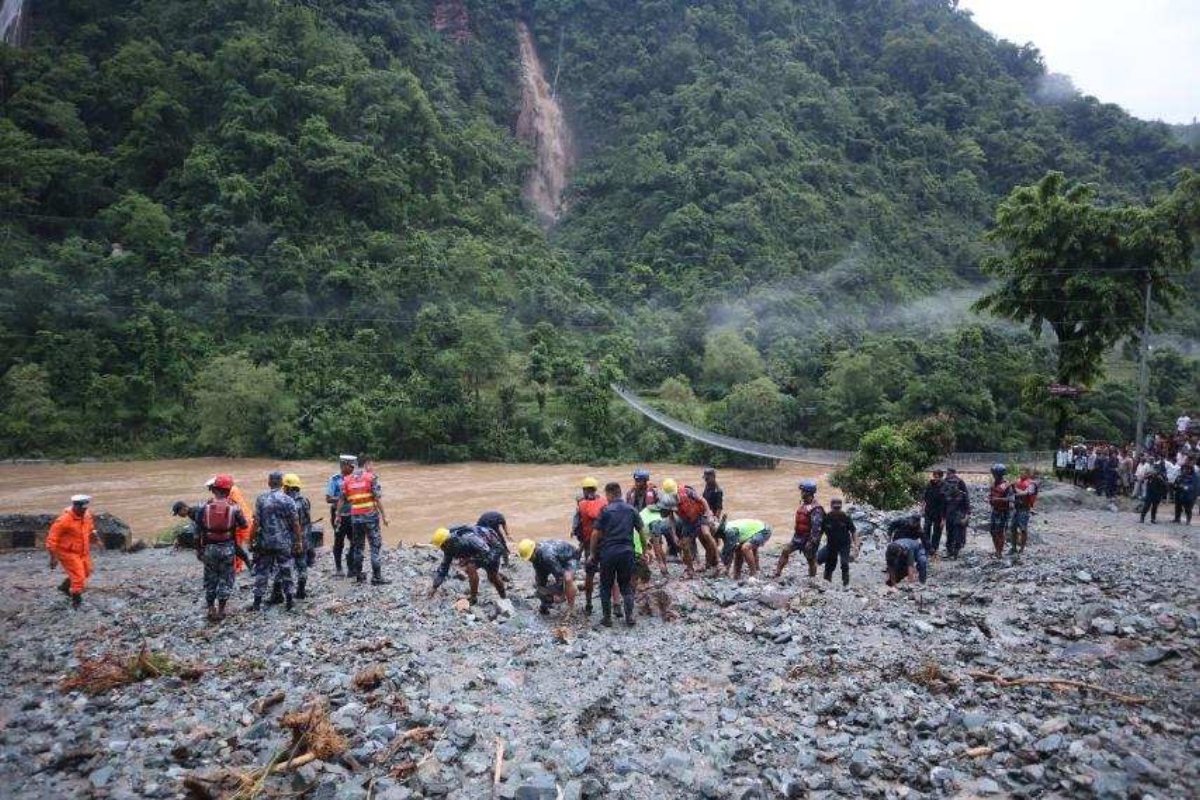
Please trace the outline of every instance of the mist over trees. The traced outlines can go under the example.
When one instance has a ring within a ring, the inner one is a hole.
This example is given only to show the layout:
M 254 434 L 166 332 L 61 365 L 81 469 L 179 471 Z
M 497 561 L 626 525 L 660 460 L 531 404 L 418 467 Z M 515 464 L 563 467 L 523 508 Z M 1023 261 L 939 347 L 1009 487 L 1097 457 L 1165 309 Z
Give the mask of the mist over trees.
M 869 429 L 945 413 L 962 449 L 1021 449 L 1050 442 L 1053 418 L 1042 392 L 1058 363 L 1048 342 L 983 316 L 936 332 L 879 325 L 881 312 L 982 284 L 981 265 L 1007 247 L 985 237 L 1005 196 L 1057 169 L 1071 182 L 1093 183 L 1098 205 L 1145 206 L 1163 199 L 1200 156 L 1176 131 L 1075 93 L 1054 94 L 1037 50 L 994 40 L 949 3 L 872 0 L 599 4 L 573 1 L 472 3 L 466 39 L 433 29 L 434 2 L 211 0 L 39 0 L 27 48 L 0 47 L 0 455 L 244 453 L 313 456 L 360 448 L 382 458 L 577 460 L 668 457 L 728 459 L 651 427 L 605 392 L 610 378 L 658 393 L 663 406 L 698 425 L 790 443 L 852 448 Z M 579 147 L 564 220 L 546 233 L 520 198 L 532 151 L 514 135 L 519 96 L 516 19 L 528 20 Z M 1077 410 L 1077 433 L 1128 436 L 1128 388 L 1099 374 Z M 1164 424 L 1200 389 L 1194 362 L 1165 349 L 1154 356 L 1171 374 L 1153 374 L 1151 424 Z M 1200 338 L 1198 304 L 1184 301 L 1163 330 Z M 1198 297 L 1195 275 L 1179 282 L 1186 300 Z

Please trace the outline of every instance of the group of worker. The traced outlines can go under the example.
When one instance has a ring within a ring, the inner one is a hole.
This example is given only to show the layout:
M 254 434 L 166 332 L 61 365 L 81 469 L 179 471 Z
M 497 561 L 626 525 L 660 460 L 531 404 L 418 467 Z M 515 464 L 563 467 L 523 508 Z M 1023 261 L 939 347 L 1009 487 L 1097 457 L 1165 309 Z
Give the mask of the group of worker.
M 659 488 L 645 469 L 636 470 L 628 492 L 612 481 L 603 487 L 591 476 L 581 482 L 570 529 L 574 541 L 524 539 L 515 546 L 518 556 L 532 565 L 541 614 L 563 599 L 572 611 L 576 600 L 576 573 L 584 567 L 584 613 L 592 614 L 597 574 L 603 625 L 612 626 L 614 614 L 633 626 L 635 591 L 650 584 L 655 566 L 662 577 L 669 577 L 668 558 L 678 556 L 685 577 L 759 574 L 759 551 L 774 533 L 765 521 L 749 518 L 729 520 L 715 468 L 704 469 L 700 489 L 666 478 Z M 317 544 L 309 502 L 297 474 L 274 471 L 267 476 L 266 489 L 250 506 L 231 475 L 216 475 L 206 483 L 211 496 L 201 503 L 174 502 L 171 513 L 194 523 L 196 556 L 201 562 L 208 621 L 224 620 L 237 571 L 250 566 L 254 577 L 254 610 L 280 602 L 289 610 L 307 595 L 308 572 Z M 388 525 L 378 478 L 368 461 L 344 454 L 325 488 L 333 531 L 334 575 L 365 582 L 364 557 L 369 544 L 373 585 L 383 585 L 381 525 Z M 929 558 L 937 553 L 944 527 L 947 532 L 947 557 L 956 558 L 965 542 L 970 506 L 968 487 L 954 471 L 937 469 L 925 489 L 921 514 L 898 518 L 889 529 L 885 559 L 888 585 L 927 578 Z M 857 531 L 840 498 L 831 498 L 828 511 L 816 500 L 817 483 L 803 480 L 791 538 L 775 564 L 773 578 L 780 578 L 795 553 L 801 553 L 813 578 L 821 565 L 826 582 L 838 571 L 845 587 L 860 546 Z M 499 570 L 509 562 L 512 537 L 503 513 L 486 510 L 475 523 L 438 527 L 430 542 L 443 556 L 428 594 L 434 596 L 456 565 L 467 575 L 470 604 L 477 602 L 481 569 L 501 598 L 507 597 L 507 578 Z M 88 495 L 77 495 L 51 528 L 47 543 L 52 565 L 61 564 L 69 577 L 59 586 L 77 608 L 91 570 L 89 547 L 96 534 Z M 1038 487 L 1027 469 L 1016 482 L 1007 482 L 1005 464 L 992 466 L 990 531 L 997 556 L 1001 555 L 1010 526 L 1013 553 L 1023 551 Z M 698 567 L 699 549 L 704 551 L 704 567 Z

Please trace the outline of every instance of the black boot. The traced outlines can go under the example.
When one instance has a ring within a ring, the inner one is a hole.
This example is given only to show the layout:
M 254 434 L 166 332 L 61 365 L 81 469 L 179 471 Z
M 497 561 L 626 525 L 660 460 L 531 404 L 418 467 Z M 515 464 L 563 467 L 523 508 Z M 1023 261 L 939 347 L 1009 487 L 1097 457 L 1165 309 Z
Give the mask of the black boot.
M 276 605 L 282 603 L 284 600 L 284 596 L 282 588 L 280 584 L 276 583 L 273 588 L 272 593 L 267 602 L 268 605 Z
M 75 594 L 71 594 L 71 603 L 73 609 L 77 609 L 81 608 L 82 598 L 81 592 Z
M 285 596 L 285 610 L 292 611 L 294 606 L 293 595 L 289 594 Z
M 601 624 L 606 627 L 613 627 L 613 621 L 610 613 L 602 617 Z
M 627 627 L 632 627 L 636 625 L 635 618 L 634 603 L 632 597 L 624 602 L 625 620 Z
M 255 595 L 252 608 L 253 611 L 261 611 L 263 606 L 263 601 L 261 596 Z
M 298 579 L 295 595 L 294 595 L 296 599 L 306 599 L 306 579 Z
M 65 595 L 70 595 L 70 578 L 65 578 L 59 585 L 57 589 Z
M 382 565 L 374 564 L 372 566 L 372 578 L 371 583 L 374 585 L 383 585 L 391 583 L 391 581 L 382 577 L 381 566 Z
M 215 606 L 210 603 L 207 606 L 207 611 L 206 622 L 212 623 L 217 621 L 217 612 Z
M 217 617 L 218 621 L 223 621 L 226 617 L 226 610 L 227 600 L 221 598 L 218 602 L 218 606 Z

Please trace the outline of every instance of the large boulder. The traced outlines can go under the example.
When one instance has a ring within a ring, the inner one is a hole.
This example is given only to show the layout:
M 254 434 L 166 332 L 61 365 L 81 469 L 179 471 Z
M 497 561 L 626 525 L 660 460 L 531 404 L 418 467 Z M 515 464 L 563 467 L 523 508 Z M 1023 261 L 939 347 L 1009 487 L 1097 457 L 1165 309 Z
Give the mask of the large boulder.
M 57 515 L 53 514 L 0 514 L 0 549 L 38 548 L 43 546 L 50 527 Z M 107 550 L 122 550 L 132 542 L 131 530 L 128 525 L 118 518 L 109 513 L 100 513 L 95 515 L 97 531 Z

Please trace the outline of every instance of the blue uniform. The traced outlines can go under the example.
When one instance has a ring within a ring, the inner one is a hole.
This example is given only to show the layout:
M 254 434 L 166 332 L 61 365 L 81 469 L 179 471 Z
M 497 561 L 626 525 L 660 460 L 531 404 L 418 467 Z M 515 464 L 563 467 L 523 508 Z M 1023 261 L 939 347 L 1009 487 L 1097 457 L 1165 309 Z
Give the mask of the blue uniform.
M 294 583 L 294 565 L 293 548 L 296 542 L 294 530 L 299 524 L 299 514 L 296 502 L 281 489 L 275 489 L 258 496 L 255 505 L 256 535 L 253 544 L 256 554 L 254 561 L 255 599 L 260 600 L 276 577 L 280 582 L 285 595 L 292 596 Z

